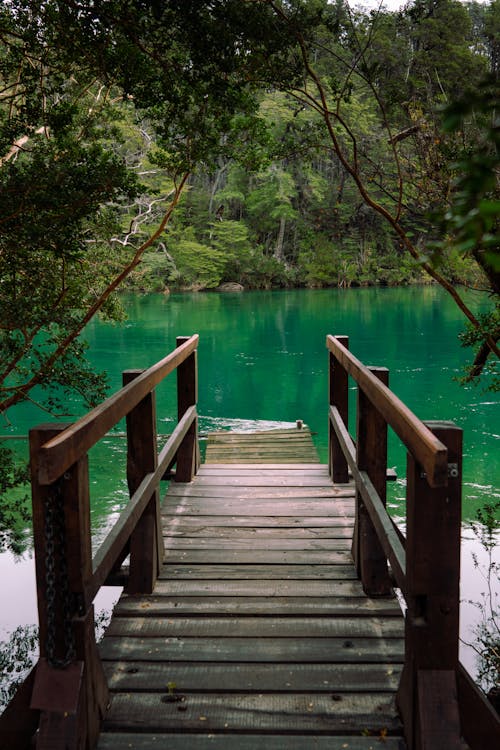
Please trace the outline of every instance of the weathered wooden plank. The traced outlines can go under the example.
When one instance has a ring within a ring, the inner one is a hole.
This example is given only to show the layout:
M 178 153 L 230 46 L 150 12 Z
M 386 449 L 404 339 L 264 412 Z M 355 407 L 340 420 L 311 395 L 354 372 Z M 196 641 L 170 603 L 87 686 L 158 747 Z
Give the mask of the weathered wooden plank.
M 168 750 L 238 750 L 254 750 L 259 747 L 268 750 L 335 750 L 339 748 L 346 750 L 405 750 L 404 741 L 397 737 L 392 737 L 384 734 L 382 746 L 380 733 L 368 736 L 336 735 L 333 741 L 330 736 L 258 734 L 244 735 L 240 733 L 229 733 L 224 734 L 174 733 L 161 733 L 161 741 Z M 158 750 L 160 736 L 156 734 L 132 733 L 102 733 L 96 750 Z
M 379 617 L 401 617 L 401 612 L 398 604 L 392 600 L 359 598 L 340 598 L 336 599 L 305 597 L 270 597 L 266 599 L 259 597 L 178 597 L 174 598 L 150 596 L 146 598 L 135 596 L 121 598 L 115 607 L 115 615 L 169 616 L 176 615 L 223 615 L 235 614 L 239 615 L 306 616 L 365 616 L 369 614 Z
M 346 516 L 316 516 L 312 517 L 296 516 L 260 516 L 257 521 L 256 516 L 236 515 L 203 516 L 202 523 L 199 516 L 190 516 L 184 513 L 179 519 L 176 514 L 163 513 L 163 524 L 165 529 L 169 534 L 172 529 L 178 528 L 198 530 L 206 527 L 215 528 L 242 528 L 246 533 L 248 529 L 256 528 L 256 532 L 261 532 L 264 528 L 281 529 L 300 529 L 345 528 L 353 527 L 353 519 Z
M 347 485 L 334 487 L 330 485 L 321 486 L 306 489 L 283 485 L 277 488 L 271 485 L 264 487 L 252 487 L 248 485 L 238 487 L 236 492 L 234 488 L 229 488 L 222 482 L 218 485 L 208 485 L 201 487 L 195 481 L 192 485 L 174 484 L 170 486 L 166 499 L 170 504 L 174 498 L 219 497 L 228 497 L 233 498 L 235 502 L 245 499 L 252 498 L 268 499 L 276 497 L 291 498 L 332 498 L 336 503 L 343 499 L 349 500 L 354 497 L 354 487 Z
M 174 662 L 168 664 L 139 661 L 109 661 L 104 663 L 109 687 L 113 691 L 165 691 L 167 683 L 173 683 L 177 693 L 192 692 L 248 692 L 252 693 L 275 692 L 285 693 L 300 692 L 326 693 L 331 692 L 385 692 L 397 690 L 401 666 L 393 663 L 369 664 L 295 664 L 204 663 Z
M 278 486 L 282 485 L 289 487 L 328 487 L 324 476 L 320 475 L 316 476 L 314 475 L 306 476 L 297 474 L 291 475 L 284 473 L 280 473 L 273 477 L 268 477 L 251 475 L 242 477 L 230 475 L 223 478 L 207 474 L 203 475 L 198 475 L 194 481 L 198 486 L 203 487 L 208 485 L 241 486 L 246 486 L 265 487 L 269 485 Z
M 263 565 L 257 564 L 235 565 L 216 564 L 212 565 L 194 564 L 187 563 L 182 565 L 163 565 L 158 578 L 170 580 L 195 579 L 217 579 L 221 580 L 240 579 L 279 579 L 285 581 L 289 579 L 334 580 L 358 580 L 352 566 L 353 565 Z
M 359 581 L 347 581 L 277 580 L 217 580 L 158 580 L 155 589 L 155 596 L 184 597 L 190 596 L 269 597 L 283 596 L 302 597 L 363 597 L 363 590 Z
M 287 443 L 291 441 L 298 441 L 313 447 L 312 435 L 309 429 L 305 428 L 300 430 L 292 428 L 290 429 L 276 429 L 268 431 L 245 432 L 225 431 L 208 433 L 207 438 L 207 447 L 218 446 L 229 446 L 233 445 L 250 446 L 266 444 L 274 444 L 284 440 Z
M 249 543 L 254 551 L 293 550 L 304 552 L 321 550 L 330 551 L 349 550 L 351 545 L 351 538 L 347 536 L 343 538 L 320 538 L 314 539 L 274 538 L 262 539 L 255 537 L 248 539 L 224 539 L 224 550 L 248 549 Z M 202 538 L 188 538 L 165 536 L 164 541 L 165 546 L 172 550 L 191 549 L 213 549 L 220 550 L 222 539 Z
M 313 463 L 317 460 L 317 454 L 312 444 L 308 441 L 290 436 L 282 439 L 273 439 L 250 442 L 236 441 L 229 442 L 225 444 L 220 443 L 215 445 L 211 444 L 207 447 L 208 463 L 211 463 L 211 458 L 212 454 L 219 454 L 223 456 L 227 456 L 225 463 L 230 463 L 235 462 L 242 463 L 248 454 L 260 454 L 265 457 L 269 455 L 276 455 L 275 462 L 280 463 Z M 285 459 L 280 461 L 280 451 L 294 453 L 297 455 L 297 459 Z M 259 463 L 258 459 L 253 463 Z
M 252 474 L 265 477 L 272 476 L 274 472 L 287 473 L 292 474 L 299 473 L 306 477 L 313 476 L 320 476 L 324 478 L 326 483 L 328 480 L 328 475 L 323 464 L 250 464 L 248 462 L 241 464 L 203 464 L 196 476 L 218 476 L 222 478 L 226 476 L 232 476 L 238 474 L 241 476 L 249 476 Z M 302 466 L 306 467 L 302 472 L 300 468 Z
M 194 540 L 202 539 L 207 540 L 212 540 L 220 545 L 221 540 L 228 541 L 241 541 L 248 546 L 249 540 L 260 540 L 271 539 L 275 541 L 292 539 L 304 541 L 318 539 L 337 539 L 352 538 L 353 524 L 340 524 L 336 526 L 315 528 L 299 528 L 295 527 L 273 528 L 266 527 L 249 529 L 236 526 L 201 526 L 197 529 L 191 526 L 186 528 L 175 523 L 166 526 L 163 533 L 165 540 L 174 538 L 188 540 L 192 544 Z
M 240 451 L 234 453 L 234 460 L 240 462 L 245 460 L 249 463 L 252 464 L 257 461 L 273 463 L 279 459 L 291 461 L 298 461 L 301 457 L 308 461 L 312 459 L 312 454 L 304 455 L 303 451 L 299 454 L 295 452 L 290 452 L 285 455 L 281 450 L 279 453 L 265 454 L 262 452 L 248 454 L 246 457 L 242 457 Z M 222 463 L 226 463 L 228 458 L 227 452 L 219 457 L 211 455 L 210 460 L 212 464 Z
M 271 463 L 298 463 L 303 462 L 309 464 L 313 463 L 317 457 L 316 451 L 310 446 L 298 441 L 287 440 L 286 442 L 248 446 L 232 445 L 216 447 L 211 447 L 207 454 L 209 463 L 214 463 L 214 458 L 218 457 L 218 463 L 246 463 L 254 455 L 253 463 L 265 463 L 273 459 Z
M 212 458 L 217 455 L 221 457 L 220 463 L 244 463 L 252 455 L 257 456 L 252 463 L 259 463 L 259 456 L 262 456 L 261 463 L 274 456 L 274 463 L 298 463 L 302 462 L 310 464 L 318 460 L 314 447 L 305 441 L 291 438 L 281 440 L 265 441 L 252 444 L 233 443 L 225 445 L 210 446 L 207 450 L 208 463 L 213 463 Z
M 266 432 L 252 433 L 209 433 L 207 443 L 206 460 L 209 465 L 235 463 L 240 465 L 246 463 L 304 463 L 309 465 L 313 463 L 319 464 L 319 458 L 313 443 L 310 431 L 306 429 L 275 430 Z
M 286 463 L 299 463 L 301 460 L 309 464 L 314 461 L 316 455 L 315 451 L 303 445 L 296 443 L 290 446 L 284 443 L 279 446 L 257 446 L 250 448 L 242 448 L 234 446 L 209 452 L 208 459 L 211 463 L 245 462 L 258 463 L 277 463 L 281 462 Z
M 288 501 L 284 498 L 271 503 L 267 501 L 253 501 L 251 511 L 256 516 L 285 516 L 285 517 L 309 514 L 310 517 L 316 516 L 325 516 L 330 509 L 332 516 L 353 517 L 350 513 L 353 504 L 345 504 L 325 502 L 312 502 L 305 499 L 301 501 L 295 499 Z M 233 515 L 238 509 L 238 505 L 244 511 L 249 511 L 248 503 L 243 497 L 240 502 L 233 503 L 225 498 L 207 498 L 203 501 L 196 502 L 196 497 L 191 501 L 175 507 L 175 513 L 178 517 L 184 514 L 191 515 Z
M 291 438 L 281 440 L 277 440 L 256 442 L 252 444 L 239 444 L 235 442 L 224 445 L 210 445 L 207 451 L 209 461 L 207 462 L 211 463 L 211 455 L 219 453 L 222 457 L 227 456 L 225 463 L 238 462 L 244 462 L 245 458 L 250 454 L 261 454 L 264 458 L 271 455 L 276 455 L 275 462 L 280 463 L 280 452 L 296 453 L 297 459 L 283 459 L 282 463 L 300 463 L 302 459 L 306 463 L 313 463 L 314 459 L 317 455 L 313 446 L 302 440 Z M 259 463 L 258 458 L 253 463 Z
M 149 637 L 145 638 L 126 638 L 105 636 L 100 645 L 101 658 L 106 660 L 115 659 L 129 659 L 151 661 L 178 661 L 269 662 L 291 663 L 295 662 L 322 663 L 364 663 L 381 661 L 400 663 L 404 657 L 404 639 L 342 638 L 254 638 L 227 637 L 215 638 L 180 637 L 166 638 Z
M 222 563 L 227 564 L 231 563 L 240 564 L 254 563 L 256 559 L 263 564 L 283 564 L 298 565 L 311 563 L 316 564 L 347 564 L 352 561 L 351 554 L 347 550 L 337 551 L 312 550 L 306 553 L 290 550 L 259 550 L 258 555 L 252 550 L 227 550 L 223 549 L 203 550 L 172 550 L 166 547 L 164 558 L 167 563 Z
M 395 707 L 392 693 L 380 694 L 339 694 L 335 700 L 329 695 L 325 695 L 237 694 L 189 695 L 181 712 L 178 703 L 164 702 L 165 693 L 122 693 L 115 696 L 104 722 L 104 730 L 108 731 L 114 727 L 122 731 L 126 729 L 156 731 L 189 731 L 206 732 L 243 730 L 293 733 L 297 731 L 302 733 L 323 734 L 370 731 L 379 734 L 381 730 L 400 731 L 400 724 Z
M 217 516 L 204 515 L 203 523 L 213 527 L 243 527 L 247 530 L 252 528 L 261 529 L 267 527 L 274 529 L 295 529 L 300 528 L 304 529 L 311 528 L 344 526 L 353 525 L 353 518 L 346 513 L 345 515 L 311 516 L 262 516 L 258 518 L 245 514 Z M 178 518 L 174 508 L 168 508 L 162 513 L 164 525 L 170 527 L 181 526 L 196 529 L 200 526 L 199 516 L 193 516 L 183 513 L 181 518 Z
M 252 463 L 258 463 L 261 455 L 263 462 L 274 456 L 274 463 L 298 463 L 302 462 L 311 464 L 317 456 L 315 449 L 305 442 L 290 438 L 285 441 L 270 442 L 251 445 L 240 445 L 236 443 L 223 446 L 211 446 L 207 453 L 209 463 L 213 463 L 213 456 L 221 457 L 219 463 L 244 462 L 252 455 L 257 456 Z
M 332 637 L 399 638 L 404 637 L 404 624 L 401 617 L 338 617 L 334 618 L 322 617 L 254 617 L 250 616 L 244 617 L 233 616 L 225 617 L 202 617 L 192 618 L 176 616 L 172 617 L 132 617 L 127 616 L 113 618 L 106 632 L 108 636 L 137 637 L 169 637 L 181 635 L 185 637 L 197 636 L 202 637 L 250 637 L 258 633 L 261 638 L 279 635 L 283 637 Z
M 247 484 L 237 489 L 231 488 L 226 491 L 227 496 L 232 496 L 236 499 L 246 497 L 258 497 L 262 498 L 273 497 L 318 497 L 349 498 L 354 497 L 354 485 L 346 484 L 335 486 L 325 483 L 316 487 L 295 487 L 292 483 L 288 486 L 276 486 L 269 482 L 267 486 L 259 487 L 253 487 Z M 220 492 L 224 495 L 225 483 L 221 477 L 219 485 L 205 485 L 199 480 L 195 480 L 190 484 L 172 484 L 169 488 L 166 499 L 178 497 L 195 497 L 200 494 L 204 496 L 214 492 Z
M 260 472 L 264 476 L 277 470 L 284 472 L 299 472 L 307 475 L 310 473 L 319 474 L 328 476 L 328 471 L 326 465 L 314 463 L 284 463 L 282 462 L 274 464 L 249 464 L 245 462 L 241 464 L 229 463 L 231 464 L 218 464 L 204 463 L 200 468 L 198 474 L 222 474 L 226 472 L 237 472 L 241 471 L 244 475 L 248 472 Z

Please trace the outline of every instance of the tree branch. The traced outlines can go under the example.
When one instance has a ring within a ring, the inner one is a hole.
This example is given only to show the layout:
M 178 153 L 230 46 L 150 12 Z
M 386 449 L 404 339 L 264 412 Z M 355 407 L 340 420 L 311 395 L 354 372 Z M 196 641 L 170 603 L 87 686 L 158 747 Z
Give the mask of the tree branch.
M 72 330 L 60 343 L 48 358 L 40 369 L 31 379 L 21 386 L 14 394 L 0 402 L 0 411 L 5 411 L 25 398 L 32 388 L 41 383 L 44 379 L 46 374 L 67 349 L 80 334 L 86 325 L 103 306 L 116 289 L 139 263 L 144 253 L 161 235 L 165 229 L 180 198 L 189 176 L 189 172 L 185 172 L 175 188 L 174 195 L 157 228 L 140 247 L 136 250 L 132 259 L 113 280 L 100 295 L 90 308 L 86 312 Z

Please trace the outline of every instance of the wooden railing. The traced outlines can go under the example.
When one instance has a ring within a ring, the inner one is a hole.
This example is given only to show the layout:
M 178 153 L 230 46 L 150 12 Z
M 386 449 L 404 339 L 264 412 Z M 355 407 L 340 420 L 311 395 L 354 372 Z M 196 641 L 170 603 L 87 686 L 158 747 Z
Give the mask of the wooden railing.
M 388 388 L 388 371 L 384 368 L 366 367 L 349 351 L 347 336 L 328 336 L 329 364 L 329 466 L 334 482 L 347 482 L 351 472 L 356 485 L 356 515 L 352 552 L 365 593 L 372 596 L 389 595 L 393 581 L 406 601 L 405 624 L 405 662 L 397 698 L 409 750 L 457 750 L 463 747 L 462 736 L 473 750 L 500 747 L 500 724 L 498 716 L 459 661 L 459 597 L 462 453 L 462 431 L 451 422 L 421 422 Z M 387 432 L 389 425 L 407 448 L 406 491 L 406 537 L 399 531 L 386 510 Z M 357 382 L 356 442 L 349 435 L 349 376 Z
M 100 588 L 121 566 L 126 557 L 130 556 L 126 592 L 131 593 L 151 593 L 162 561 L 163 547 L 159 506 L 159 482 L 175 463 L 175 480 L 184 482 L 192 479 L 199 465 L 197 430 L 197 351 L 198 335 L 177 339 L 177 349 L 146 371 L 126 371 L 123 375 L 123 388 L 75 423 L 69 426 L 49 424 L 41 425 L 30 432 L 30 454 L 32 485 L 34 540 L 39 621 L 40 660 L 0 718 L 0 749 L 19 750 L 31 747 L 36 732 L 36 750 L 93 749 L 96 744 L 102 718 L 108 703 L 108 689 L 95 641 L 93 600 Z M 125 416 L 127 423 L 127 476 L 130 500 L 94 557 L 91 551 L 88 451 Z M 155 387 L 175 369 L 177 374 L 178 424 L 158 456 L 156 442 Z

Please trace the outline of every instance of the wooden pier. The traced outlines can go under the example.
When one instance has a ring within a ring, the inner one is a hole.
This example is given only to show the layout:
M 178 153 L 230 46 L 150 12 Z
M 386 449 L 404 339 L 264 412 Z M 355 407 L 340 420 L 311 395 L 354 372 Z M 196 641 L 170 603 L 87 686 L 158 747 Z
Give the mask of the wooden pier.
M 350 552 L 354 520 L 354 486 L 332 484 L 327 467 L 316 463 L 278 464 L 284 432 L 250 434 L 217 434 L 210 436 L 207 454 L 232 463 L 204 463 L 191 483 L 172 484 L 164 501 L 162 515 L 166 558 L 151 596 L 122 596 L 100 649 L 112 698 L 98 746 L 101 750 L 162 746 L 173 748 L 299 748 L 322 747 L 369 748 L 381 736 L 389 748 L 402 747 L 402 726 L 394 703 L 404 657 L 404 622 L 396 598 L 368 599 L 357 577 Z M 308 429 L 285 432 L 297 459 L 309 460 L 314 449 Z M 235 463 L 238 446 L 244 461 L 257 444 L 263 464 Z M 295 438 L 302 442 L 302 456 L 294 442 Z
M 177 349 L 148 370 L 124 372 L 124 388 L 73 425 L 43 425 L 30 432 L 33 511 L 40 631 L 40 660 L 0 718 L 0 750 L 100 750 L 168 748 L 172 750 L 280 750 L 329 749 L 486 750 L 500 745 L 499 718 L 458 660 L 461 454 L 461 432 L 452 423 L 423 423 L 387 388 L 387 370 L 366 367 L 349 352 L 346 337 L 327 337 L 329 364 L 329 466 L 318 463 L 307 428 L 272 434 L 210 436 L 206 462 L 201 465 L 197 429 L 197 336 L 179 339 Z M 88 450 L 126 415 L 127 419 L 129 502 L 96 554 L 91 553 Z M 396 527 L 385 509 L 388 425 L 408 449 L 406 536 Z M 172 372 L 177 371 L 178 425 L 159 454 L 156 445 L 155 387 Z M 102 584 L 126 586 L 101 644 L 95 644 L 93 601 Z M 358 385 L 356 441 L 348 434 L 348 378 Z M 171 479 L 166 497 L 160 502 L 159 483 Z M 394 592 L 404 601 L 405 616 Z

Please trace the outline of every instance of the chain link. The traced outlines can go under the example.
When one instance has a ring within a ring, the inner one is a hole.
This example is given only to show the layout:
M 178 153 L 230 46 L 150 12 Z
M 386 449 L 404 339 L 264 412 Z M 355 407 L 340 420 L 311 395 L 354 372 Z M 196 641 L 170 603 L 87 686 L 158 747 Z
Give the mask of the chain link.
M 47 628 L 46 651 L 48 661 L 50 665 L 56 668 L 63 668 L 76 659 L 75 639 L 72 624 L 72 618 L 75 609 L 72 595 L 69 586 L 66 552 L 66 542 L 64 508 L 61 479 L 54 485 L 54 491 L 47 497 L 44 510 L 45 542 L 46 593 L 47 611 Z M 62 606 L 63 622 L 64 658 L 56 657 L 56 604 L 57 590 Z M 58 564 L 56 572 L 56 559 Z

